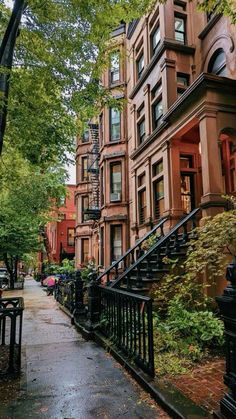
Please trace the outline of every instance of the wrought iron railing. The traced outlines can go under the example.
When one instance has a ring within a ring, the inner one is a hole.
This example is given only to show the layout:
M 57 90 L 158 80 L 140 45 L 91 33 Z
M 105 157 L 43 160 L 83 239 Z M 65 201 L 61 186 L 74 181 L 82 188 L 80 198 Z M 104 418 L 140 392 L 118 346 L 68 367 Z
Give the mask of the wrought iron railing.
M 196 208 L 171 229 L 166 235 L 162 235 L 160 239 L 145 253 L 141 256 L 112 282 L 110 286 L 113 287 L 119 287 L 124 281 L 126 284 L 128 289 L 132 290 L 132 284 L 135 283 L 138 287 L 142 288 L 142 275 L 141 268 L 143 262 L 146 262 L 146 275 L 147 273 L 150 279 L 152 276 L 153 268 L 163 269 L 164 265 L 163 261 L 164 257 L 170 257 L 173 252 L 177 253 L 180 252 L 181 245 L 185 244 L 189 240 L 189 236 L 194 228 L 196 227 L 196 215 L 200 209 Z M 154 260 L 155 264 L 152 264 Z
M 135 244 L 132 248 L 131 248 L 121 257 L 102 273 L 98 277 L 97 279 L 99 283 L 104 282 L 109 284 L 111 278 L 116 280 L 119 276 L 120 270 L 125 271 L 132 265 L 133 265 L 138 258 L 142 252 L 142 245 L 144 242 L 146 240 L 154 234 L 158 235 L 160 237 L 164 237 L 164 223 L 167 221 L 168 217 L 165 217 L 155 226 L 148 232 L 139 240 Z
M 99 286 L 101 297 L 100 328 L 101 332 L 127 356 L 151 376 L 154 376 L 153 332 L 152 309 L 152 298 L 141 296 L 120 290 Z
M 70 280 L 59 280 L 56 285 L 54 295 L 55 293 L 55 298 L 59 303 L 65 307 L 72 313 L 75 307 L 75 286 L 74 282 L 71 278 Z
M 22 297 L 17 298 L 1 298 L 0 301 L 0 369 L 0 374 L 3 375 L 9 373 L 16 373 L 20 372 L 21 360 L 21 350 L 22 330 L 22 326 L 24 305 L 24 301 Z

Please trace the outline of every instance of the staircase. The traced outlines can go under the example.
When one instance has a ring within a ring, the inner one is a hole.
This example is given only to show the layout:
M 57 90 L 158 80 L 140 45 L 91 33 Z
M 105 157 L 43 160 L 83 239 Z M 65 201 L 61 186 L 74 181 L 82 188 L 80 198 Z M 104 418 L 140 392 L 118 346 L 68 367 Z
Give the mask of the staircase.
M 169 271 L 169 266 L 162 261 L 166 257 L 173 259 L 186 257 L 187 243 L 191 237 L 193 231 L 196 226 L 196 215 L 200 210 L 198 207 L 185 217 L 168 232 L 164 236 L 164 225 L 168 218 L 165 218 L 141 239 L 137 242 L 135 246 L 127 251 L 121 258 L 112 265 L 102 274 L 98 278 L 99 282 L 113 288 L 117 288 L 142 294 L 147 294 L 153 282 L 160 281 L 163 276 Z M 153 246 L 145 252 L 142 249 L 142 243 L 155 233 L 160 237 Z

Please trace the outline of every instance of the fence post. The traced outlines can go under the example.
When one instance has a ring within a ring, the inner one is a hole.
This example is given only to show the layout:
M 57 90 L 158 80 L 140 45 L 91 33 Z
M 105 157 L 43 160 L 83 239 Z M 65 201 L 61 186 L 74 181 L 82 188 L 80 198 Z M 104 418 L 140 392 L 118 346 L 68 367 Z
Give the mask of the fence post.
M 224 376 L 224 383 L 229 387 L 230 391 L 223 398 L 220 403 L 220 417 L 229 418 L 236 418 L 236 261 L 228 265 L 226 273 L 226 279 L 231 283 L 225 289 L 222 296 L 216 298 L 216 300 L 223 318 L 225 328 L 226 350 L 226 372 Z
M 88 286 L 88 313 L 87 318 L 86 327 L 89 331 L 94 330 L 94 328 L 95 324 L 99 321 L 101 308 L 101 296 L 99 288 L 99 285 L 97 281 L 97 273 L 94 272 L 89 275 L 90 282 Z
M 82 279 L 81 273 L 78 269 L 75 273 L 75 304 L 74 317 L 78 316 L 79 315 L 85 314 L 86 312 L 84 304 L 84 295 L 83 290 L 84 282 Z

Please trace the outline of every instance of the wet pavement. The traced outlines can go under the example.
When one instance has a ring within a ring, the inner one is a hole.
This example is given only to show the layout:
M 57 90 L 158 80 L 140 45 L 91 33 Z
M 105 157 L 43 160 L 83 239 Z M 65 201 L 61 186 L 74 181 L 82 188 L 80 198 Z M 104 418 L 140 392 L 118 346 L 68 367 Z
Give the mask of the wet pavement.
M 20 419 L 31 418 L 64 419 L 90 419 L 94 418 L 107 419 L 125 418 L 130 419 L 146 419 L 169 418 L 147 394 L 136 383 L 113 358 L 95 343 L 85 341 L 70 323 L 70 319 L 61 311 L 52 296 L 48 297 L 39 284 L 32 280 L 26 280 L 24 291 L 5 292 L 4 296 L 23 296 L 25 301 L 23 328 L 22 374 L 20 378 L 6 381 L 0 381 L 0 419 Z

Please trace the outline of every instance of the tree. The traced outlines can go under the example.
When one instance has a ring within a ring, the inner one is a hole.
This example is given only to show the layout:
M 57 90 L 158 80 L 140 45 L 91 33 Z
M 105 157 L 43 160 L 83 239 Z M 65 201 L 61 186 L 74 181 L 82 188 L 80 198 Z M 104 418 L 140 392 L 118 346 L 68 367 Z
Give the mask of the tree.
M 106 60 L 105 50 L 112 30 L 119 25 L 122 20 L 129 21 L 142 15 L 154 0 L 101 0 L 97 2 L 93 0 L 48 0 L 43 2 L 39 0 L 15 0 L 13 12 L 9 21 L 9 9 L 5 5 L 4 0 L 0 0 L 0 22 L 2 29 L 3 40 L 0 52 L 7 45 L 6 38 L 10 39 L 13 48 L 17 32 L 14 32 L 14 42 L 11 41 L 11 36 L 17 16 L 23 12 L 20 33 L 16 41 L 13 71 L 10 62 L 2 63 L 2 78 L 5 83 L 0 84 L 3 93 L 3 119 L 6 118 L 6 106 L 9 77 L 11 86 L 9 100 L 6 139 L 17 146 L 28 160 L 37 163 L 48 158 L 49 162 L 56 153 L 61 156 L 62 160 L 66 158 L 66 151 L 71 147 L 72 139 L 77 133 L 78 129 L 75 117 L 79 111 L 81 119 L 86 120 L 91 112 L 91 108 L 108 97 L 107 92 L 99 86 L 98 80 Z M 29 151 L 29 142 L 31 146 Z
M 199 0 L 198 3 L 199 9 L 208 12 L 213 12 L 217 14 L 222 14 L 229 17 L 232 23 L 235 24 L 236 22 L 236 1 L 234 0 Z
M 64 179 L 64 170 L 56 168 L 45 169 L 43 173 L 41 168 L 31 164 L 26 164 L 25 160 L 18 154 L 10 155 L 1 162 L 0 171 L 1 175 L 0 184 L 0 259 L 4 261 L 10 275 L 10 284 L 13 289 L 16 278 L 18 262 L 23 259 L 25 255 L 38 251 L 41 245 L 39 239 L 39 230 L 51 219 L 50 214 L 54 207 L 65 194 Z

